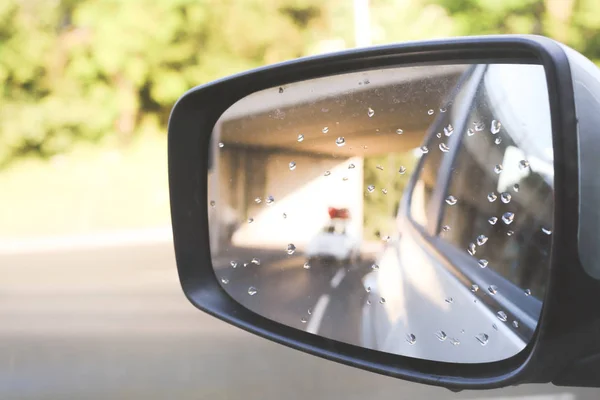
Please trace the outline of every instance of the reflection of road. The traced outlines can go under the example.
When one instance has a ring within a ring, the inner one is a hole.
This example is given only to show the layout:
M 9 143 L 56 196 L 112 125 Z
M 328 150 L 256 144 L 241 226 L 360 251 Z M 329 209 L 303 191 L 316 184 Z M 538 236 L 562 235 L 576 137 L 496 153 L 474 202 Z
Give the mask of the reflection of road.
M 251 252 L 244 256 L 237 255 L 238 265 L 234 270 L 227 261 L 217 268 L 219 276 L 228 279 L 228 284 L 224 285 L 229 294 L 244 305 L 262 315 L 296 328 L 354 344 L 360 343 L 361 309 L 367 295 L 360 279 L 370 270 L 373 261 L 365 259 L 360 262 L 341 264 L 322 262 L 312 262 L 309 269 L 304 268 L 305 258 L 301 253 L 288 256 L 284 251 L 272 252 L 262 251 Z M 250 287 L 256 288 L 257 293 L 251 297 L 247 292 Z M 250 263 L 253 256 L 261 260 L 260 265 Z
M 453 362 L 486 362 L 506 358 L 506 354 L 515 354 L 525 345 L 508 327 L 511 321 L 503 323 L 480 301 L 488 295 L 485 287 L 473 293 L 423 253 L 413 251 L 411 257 L 413 263 L 399 264 L 395 246 L 389 246 L 378 261 L 379 267 L 375 272 L 371 267 L 375 260 L 364 257 L 361 262 L 341 264 L 312 264 L 310 269 L 303 268 L 305 257 L 297 253 L 289 257 L 284 250 L 275 251 L 240 249 L 230 249 L 226 254 L 237 262 L 237 268 L 231 268 L 230 259 L 218 261 L 217 274 L 228 282 L 224 287 L 232 297 L 253 311 L 283 324 L 345 342 L 387 352 L 421 358 Z M 413 334 L 417 340 L 413 343 L 407 342 L 407 336 Z M 260 264 L 251 263 L 252 258 L 260 259 Z M 253 295 L 248 294 L 250 287 L 257 292 Z M 370 293 L 365 290 L 366 286 L 372 289 Z
M 171 243 L 86 250 L 73 250 L 17 255 L 0 255 L 0 399 L 8 399 L 268 399 L 398 399 L 481 399 L 520 398 L 540 400 L 598 399 L 600 391 L 593 389 L 560 388 L 549 385 L 534 385 L 480 392 L 464 392 L 458 395 L 443 389 L 414 384 L 339 365 L 270 342 L 223 323 L 194 309 L 183 296 L 177 279 Z M 324 317 L 322 324 L 323 329 L 333 322 Z

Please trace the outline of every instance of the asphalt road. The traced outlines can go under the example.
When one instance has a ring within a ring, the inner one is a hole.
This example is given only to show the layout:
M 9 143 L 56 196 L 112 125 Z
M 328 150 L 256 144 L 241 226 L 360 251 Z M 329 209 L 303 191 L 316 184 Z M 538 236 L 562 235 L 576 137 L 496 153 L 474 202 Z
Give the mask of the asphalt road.
M 362 306 L 368 295 L 364 288 L 361 280 L 370 270 L 373 260 L 364 258 L 361 262 L 342 264 L 331 262 L 311 262 L 309 270 L 303 267 L 307 259 L 299 252 L 288 256 L 285 251 L 245 250 L 241 251 L 237 250 L 227 252 L 217 267 L 218 276 L 225 279 L 224 289 L 237 301 L 259 314 L 293 327 L 352 344 L 360 344 L 361 312 Z M 237 268 L 232 268 L 229 261 L 237 261 Z M 248 294 L 251 287 L 257 289 L 254 295 Z M 260 265 L 251 262 L 252 258 L 260 260 Z
M 442 389 L 409 383 L 343 366 L 292 350 L 244 332 L 203 314 L 188 303 L 179 287 L 171 244 L 159 244 L 0 255 L 0 399 L 256 399 L 396 399 L 400 398 L 423 399 L 492 399 L 515 398 L 546 399 L 598 399 L 600 391 L 593 389 L 556 388 L 550 385 L 533 385 L 482 392 L 464 392 L 457 394 Z M 285 275 L 274 273 L 266 282 L 258 282 L 261 301 L 273 311 L 287 308 L 271 305 L 271 301 L 283 298 L 277 292 L 295 289 L 278 279 Z M 302 316 L 313 303 L 307 302 L 284 316 L 303 327 Z M 305 284 L 320 295 L 326 289 L 317 285 L 331 285 L 331 280 L 306 280 Z M 319 330 L 326 333 L 335 323 L 324 314 Z M 355 289 L 343 287 L 357 281 L 348 275 L 338 283 L 341 291 Z M 245 284 L 236 289 L 234 281 L 230 280 L 231 290 L 242 289 Z M 331 298 L 328 308 L 340 306 Z M 268 286 L 276 288 L 269 294 Z M 348 331 L 349 339 L 356 333 Z

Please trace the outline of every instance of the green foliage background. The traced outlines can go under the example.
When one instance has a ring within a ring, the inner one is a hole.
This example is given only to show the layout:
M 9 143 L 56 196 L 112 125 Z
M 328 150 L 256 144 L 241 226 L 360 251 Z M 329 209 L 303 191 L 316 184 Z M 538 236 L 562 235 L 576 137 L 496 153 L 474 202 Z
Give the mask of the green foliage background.
M 71 152 L 79 143 L 96 144 L 100 149 L 108 143 L 126 148 L 138 139 L 151 134 L 164 134 L 170 109 L 180 94 L 192 87 L 246 69 L 324 51 L 354 46 L 354 19 L 351 0 L 4 0 L 0 4 L 0 170 L 19 163 L 24 158 L 47 158 Z M 553 37 L 575 48 L 596 62 L 600 61 L 600 2 L 596 0 L 370 0 L 371 37 L 374 44 L 447 36 L 506 33 L 536 33 Z M 408 174 L 391 182 L 382 174 L 370 174 L 374 165 L 410 164 L 411 160 L 398 161 L 399 154 L 365 160 L 365 180 L 379 188 L 389 186 L 389 196 L 373 196 L 365 206 L 367 236 L 373 236 L 378 222 L 394 214 Z

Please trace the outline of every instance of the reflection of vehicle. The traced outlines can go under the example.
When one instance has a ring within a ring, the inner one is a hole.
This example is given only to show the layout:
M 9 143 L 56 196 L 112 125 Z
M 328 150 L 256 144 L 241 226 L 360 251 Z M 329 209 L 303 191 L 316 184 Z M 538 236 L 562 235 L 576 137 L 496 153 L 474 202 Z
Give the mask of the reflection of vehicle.
M 329 220 L 318 234 L 308 243 L 306 252 L 309 262 L 319 261 L 352 262 L 356 260 L 360 255 L 360 246 L 358 238 L 350 232 L 349 226 L 350 220 L 350 215 L 348 209 L 343 208 L 339 209 L 330 207 L 328 211 L 329 215 Z
M 451 347 L 439 348 L 440 337 L 435 332 L 459 343 L 465 331 L 470 335 L 482 333 L 491 339 L 486 352 L 479 352 L 475 340 L 461 344 L 463 362 L 487 362 L 505 358 L 507 353 L 515 354 L 524 348 L 533 335 L 540 314 L 548 267 L 550 243 L 547 228 L 551 222 L 553 189 L 551 135 L 548 109 L 534 104 L 546 104 L 543 98 L 533 99 L 517 90 L 522 99 L 506 98 L 513 85 L 531 86 L 532 97 L 546 92 L 543 74 L 534 66 L 521 69 L 518 77 L 505 65 L 478 65 L 466 72 L 453 95 L 452 109 L 434 122 L 423 144 L 430 151 L 423 154 L 403 198 L 397 219 L 399 237 L 378 258 L 379 271 L 365 276 L 364 283 L 373 296 L 385 297 L 385 312 L 377 308 L 365 306 L 363 310 L 362 339 L 365 346 L 393 353 L 406 352 L 397 338 L 409 333 L 421 338 L 421 346 L 410 348 L 416 357 L 455 362 L 459 360 Z M 523 159 L 531 160 L 526 169 L 518 164 Z M 501 131 L 490 125 L 502 121 Z

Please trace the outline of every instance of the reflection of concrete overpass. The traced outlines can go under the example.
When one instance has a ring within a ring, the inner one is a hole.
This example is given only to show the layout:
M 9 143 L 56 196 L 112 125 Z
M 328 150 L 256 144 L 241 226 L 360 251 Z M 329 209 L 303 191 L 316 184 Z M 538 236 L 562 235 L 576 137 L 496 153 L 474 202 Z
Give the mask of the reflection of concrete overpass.
M 362 234 L 362 203 L 363 191 L 362 160 L 364 156 L 407 151 L 420 145 L 426 131 L 466 66 L 438 66 L 432 67 L 397 68 L 355 73 L 312 80 L 261 91 L 242 99 L 227 110 L 219 120 L 213 132 L 212 167 L 209 176 L 209 198 L 217 204 L 210 212 L 213 253 L 217 253 L 218 246 L 232 239 L 236 245 L 265 246 L 282 246 L 290 241 L 301 247 L 327 219 L 326 210 L 328 206 L 348 207 L 353 215 L 353 231 Z M 267 208 L 264 198 L 269 195 L 275 196 L 275 203 Z M 340 135 L 345 141 L 345 146 L 337 146 L 335 142 Z M 293 161 L 297 167 L 291 172 L 288 164 Z M 256 197 L 263 199 L 259 205 L 253 201 Z M 433 116 L 428 115 L 428 109 L 436 110 Z M 254 218 L 252 225 L 245 222 L 248 218 Z M 355 165 L 355 169 L 347 169 L 350 162 Z M 402 128 L 402 136 L 395 132 Z M 375 113 L 369 117 L 368 109 Z M 298 135 L 305 138 L 299 142 Z

